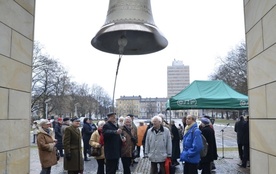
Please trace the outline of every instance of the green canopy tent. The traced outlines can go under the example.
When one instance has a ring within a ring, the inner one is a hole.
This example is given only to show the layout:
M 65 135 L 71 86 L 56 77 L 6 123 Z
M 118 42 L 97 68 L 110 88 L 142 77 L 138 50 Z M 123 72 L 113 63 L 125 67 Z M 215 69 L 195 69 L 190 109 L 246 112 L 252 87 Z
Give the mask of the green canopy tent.
M 202 81 L 196 80 L 190 84 L 190 85 L 179 93 L 172 97 L 168 100 L 166 105 L 168 110 L 173 110 L 194 109 L 232 109 L 239 110 L 248 109 L 248 96 L 239 93 L 222 81 L 218 80 L 210 81 Z

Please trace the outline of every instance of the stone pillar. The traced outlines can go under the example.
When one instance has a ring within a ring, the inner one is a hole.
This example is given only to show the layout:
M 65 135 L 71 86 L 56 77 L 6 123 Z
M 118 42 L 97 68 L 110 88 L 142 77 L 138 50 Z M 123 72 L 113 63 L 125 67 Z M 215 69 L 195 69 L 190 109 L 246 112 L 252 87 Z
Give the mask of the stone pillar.
M 35 0 L 0 0 L 0 129 L 0 174 L 17 174 L 21 173 L 27 174 L 30 170 L 30 115 L 31 93 L 32 58 L 34 29 L 34 24 Z
M 276 52 L 276 0 L 244 0 L 245 24 L 246 41 L 248 62 L 248 77 L 249 99 L 250 130 L 250 170 L 252 174 L 273 174 L 276 170 L 276 134 L 275 136 L 276 128 Z

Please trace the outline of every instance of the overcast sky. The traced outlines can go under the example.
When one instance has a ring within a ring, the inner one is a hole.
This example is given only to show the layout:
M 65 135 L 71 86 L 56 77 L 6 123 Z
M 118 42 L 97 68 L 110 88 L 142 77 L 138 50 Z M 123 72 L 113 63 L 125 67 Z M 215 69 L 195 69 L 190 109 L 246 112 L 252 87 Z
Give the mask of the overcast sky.
M 121 62 L 117 79 L 115 98 L 125 95 L 125 96 L 140 95 L 144 98 L 149 97 L 167 97 L 167 66 L 171 65 L 174 59 L 183 61 L 184 64 L 190 66 L 190 84 L 195 80 L 208 80 L 208 76 L 215 70 L 218 65 L 218 58 L 226 56 L 228 52 L 245 40 L 243 6 L 243 1 L 239 0 L 187 0 L 152 0 L 151 2 L 153 17 L 156 25 L 163 33 L 169 43 L 166 48 L 158 52 L 150 54 L 137 56 L 123 56 Z M 91 40 L 99 30 L 105 21 L 108 8 L 109 0 L 37 0 L 36 5 L 35 28 L 35 40 L 40 42 L 45 48 L 47 53 L 58 60 L 62 64 L 72 77 L 72 80 L 80 84 L 85 83 L 90 86 L 96 84 L 104 88 L 112 98 L 117 63 L 119 56 L 99 51 L 90 44 Z

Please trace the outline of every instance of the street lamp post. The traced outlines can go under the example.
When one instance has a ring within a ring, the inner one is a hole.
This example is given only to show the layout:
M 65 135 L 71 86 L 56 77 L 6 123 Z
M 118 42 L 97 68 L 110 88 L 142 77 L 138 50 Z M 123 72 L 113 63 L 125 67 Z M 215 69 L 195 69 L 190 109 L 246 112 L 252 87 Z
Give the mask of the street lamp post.
M 75 105 L 75 117 L 79 116 L 77 114 L 77 107 L 79 103 L 75 103 L 74 107 Z
M 48 102 L 51 101 L 51 98 L 47 98 L 49 99 L 45 100 L 46 107 L 45 110 L 46 119 L 48 119 Z

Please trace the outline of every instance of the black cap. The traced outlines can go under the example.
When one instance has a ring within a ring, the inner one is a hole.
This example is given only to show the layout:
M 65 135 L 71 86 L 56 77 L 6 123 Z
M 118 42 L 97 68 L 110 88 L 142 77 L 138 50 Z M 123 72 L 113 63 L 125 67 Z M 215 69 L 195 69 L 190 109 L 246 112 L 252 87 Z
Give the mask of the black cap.
M 71 120 L 73 123 L 75 121 L 80 122 L 80 119 L 77 117 L 73 118 Z
M 116 114 L 115 112 L 111 112 L 107 114 L 107 117 L 109 117 L 113 115 L 117 115 Z
M 63 118 L 63 121 L 66 121 L 71 120 L 67 117 Z
M 135 115 L 131 114 L 126 115 L 132 117 Z
M 207 115 L 204 115 L 205 118 L 210 119 L 211 117 Z

